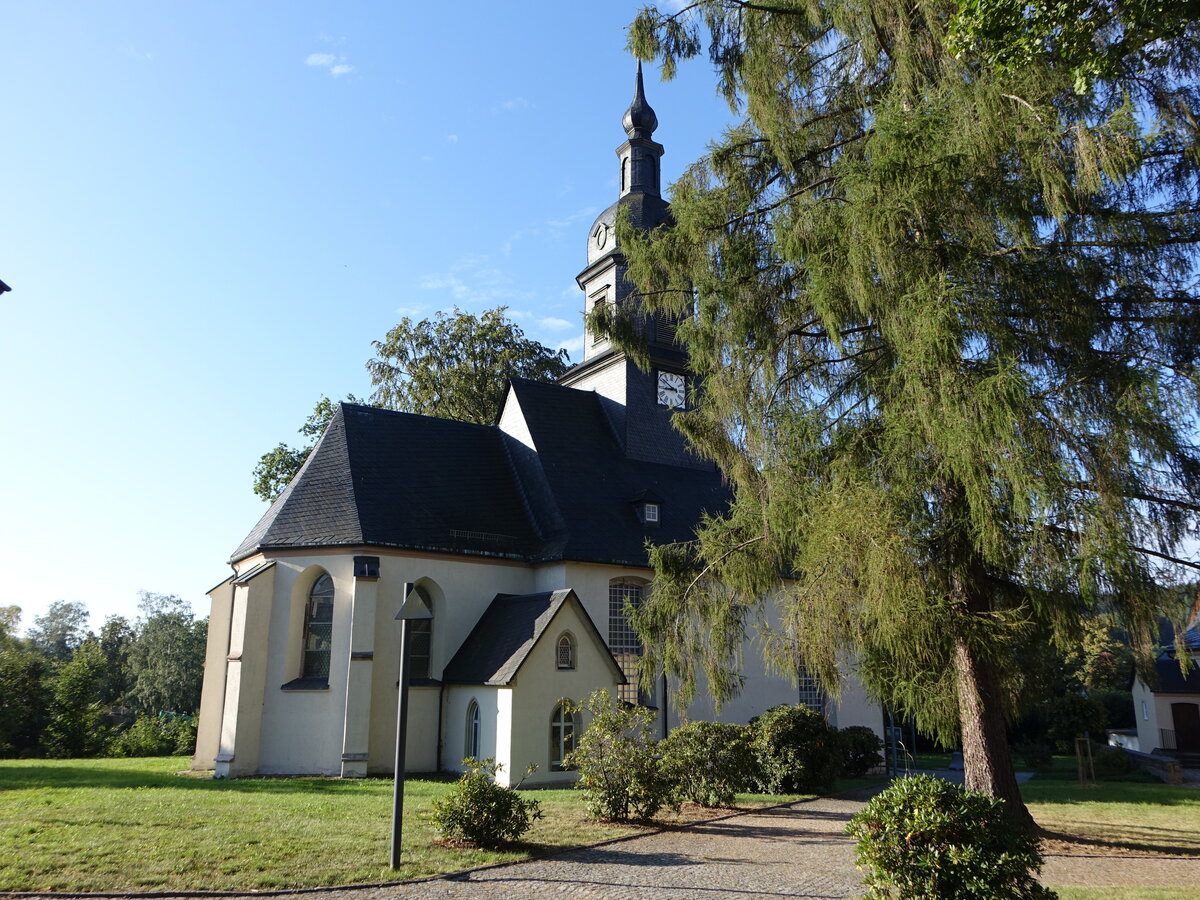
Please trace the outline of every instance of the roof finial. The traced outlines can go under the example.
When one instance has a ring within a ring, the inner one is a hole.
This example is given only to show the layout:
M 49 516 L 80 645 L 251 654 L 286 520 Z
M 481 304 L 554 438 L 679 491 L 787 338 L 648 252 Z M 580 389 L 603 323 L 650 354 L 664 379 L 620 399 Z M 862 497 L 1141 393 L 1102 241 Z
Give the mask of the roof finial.
M 650 139 L 658 124 L 658 120 L 654 111 L 647 102 L 644 92 L 641 61 L 637 60 L 637 67 L 635 96 L 623 119 L 624 130 L 629 138 L 641 138 Z

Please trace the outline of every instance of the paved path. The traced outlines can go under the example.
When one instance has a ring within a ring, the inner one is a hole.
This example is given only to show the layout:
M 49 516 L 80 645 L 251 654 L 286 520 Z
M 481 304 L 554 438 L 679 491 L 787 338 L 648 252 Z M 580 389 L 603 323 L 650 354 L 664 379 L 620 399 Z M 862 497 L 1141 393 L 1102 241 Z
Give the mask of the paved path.
M 759 900 L 763 898 L 855 898 L 863 893 L 853 859 L 853 843 L 844 833 L 845 823 L 863 804 L 847 800 L 824 799 L 756 813 L 744 814 L 675 831 L 660 832 L 595 847 L 568 851 L 551 858 L 482 870 L 427 882 L 322 894 L 322 900 L 374 900 L 446 898 L 485 900 L 552 897 L 624 900 Z

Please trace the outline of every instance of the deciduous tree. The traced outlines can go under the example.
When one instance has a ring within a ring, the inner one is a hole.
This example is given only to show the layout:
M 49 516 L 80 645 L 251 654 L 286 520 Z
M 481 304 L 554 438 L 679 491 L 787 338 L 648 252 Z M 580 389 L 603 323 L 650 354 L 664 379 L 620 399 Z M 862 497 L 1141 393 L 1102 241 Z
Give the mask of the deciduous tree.
M 28 636 L 32 646 L 50 658 L 62 662 L 70 659 L 74 651 L 86 639 L 89 614 L 83 602 L 58 600 L 51 603 L 44 615 L 35 617 Z
M 383 341 L 372 342 L 377 355 L 366 364 L 375 388 L 371 401 L 382 407 L 481 424 L 492 424 L 498 414 L 510 376 L 542 381 L 556 379 L 567 370 L 566 350 L 554 350 L 526 337 L 518 325 L 507 318 L 505 306 L 489 310 L 477 316 L 455 308 L 452 313 L 440 312 L 433 318 L 414 322 L 407 317 L 390 330 Z
M 136 630 L 136 638 L 128 652 L 130 678 L 133 683 L 128 696 L 141 715 L 165 712 L 194 714 L 199 708 L 208 620 L 196 620 L 188 604 L 176 596 L 142 591 L 139 606 L 140 615 Z
M 372 342 L 377 355 L 366 363 L 375 390 L 369 403 L 385 408 L 490 425 L 498 414 L 510 376 L 536 380 L 554 380 L 568 369 L 566 350 L 554 350 L 526 337 L 518 325 L 506 317 L 506 307 L 498 307 L 476 316 L 455 308 L 452 313 L 438 312 L 434 318 L 415 321 L 405 316 L 382 340 Z M 300 431 L 307 441 L 298 449 L 281 443 L 261 457 L 253 473 L 255 494 L 270 503 L 279 495 L 301 467 L 335 411 L 336 404 L 323 396 Z M 349 394 L 347 402 L 361 402 Z
M 767 656 L 783 672 L 805 665 L 835 690 L 840 665 L 850 657 L 873 695 L 948 740 L 962 740 L 968 787 L 1003 797 L 1025 822 L 1005 739 L 1014 673 L 1028 642 L 1048 633 L 1064 637 L 1099 607 L 1112 604 L 1146 660 L 1163 584 L 1191 564 L 1178 548 L 1197 520 L 1200 473 L 1195 427 L 1200 299 L 1196 298 L 1197 164 L 1197 29 L 1188 26 L 1082 78 L 1050 50 L 1033 50 L 1021 66 L 998 66 L 968 43 L 948 46 L 945 32 L 960 4 L 940 1 L 701 0 L 669 13 L 646 9 L 633 24 L 630 43 L 641 58 L 661 60 L 665 74 L 707 47 L 723 95 L 743 117 L 671 189 L 674 228 L 642 236 L 621 221 L 618 232 L 647 310 L 692 317 L 679 328 L 704 387 L 697 407 L 675 417 L 695 447 L 721 465 L 736 493 L 729 512 L 704 523 L 695 543 L 655 550 L 656 588 L 634 619 L 651 648 L 645 664 L 666 666 L 690 692 L 701 670 L 718 696 L 737 691 L 738 652 L 770 594 L 780 613 L 766 634 Z

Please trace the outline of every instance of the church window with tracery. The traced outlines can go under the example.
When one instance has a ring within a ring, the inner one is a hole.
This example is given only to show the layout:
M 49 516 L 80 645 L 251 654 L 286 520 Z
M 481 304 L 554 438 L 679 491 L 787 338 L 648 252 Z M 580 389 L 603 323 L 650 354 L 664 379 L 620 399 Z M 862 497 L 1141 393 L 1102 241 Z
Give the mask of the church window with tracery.
M 313 584 L 309 592 L 305 615 L 302 670 L 301 678 L 329 678 L 333 625 L 334 587 L 332 578 L 327 574 L 322 574 Z
M 575 668 L 575 648 L 573 638 L 568 634 L 564 633 L 558 640 L 556 644 L 556 668 L 562 670 L 569 670 Z

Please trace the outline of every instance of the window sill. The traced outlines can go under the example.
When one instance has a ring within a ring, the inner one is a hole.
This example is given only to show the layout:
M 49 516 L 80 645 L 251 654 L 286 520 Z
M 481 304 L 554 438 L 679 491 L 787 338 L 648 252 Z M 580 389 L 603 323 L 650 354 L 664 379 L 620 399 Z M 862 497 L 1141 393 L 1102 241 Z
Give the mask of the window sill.
M 329 686 L 328 679 L 323 677 L 303 677 L 294 679 L 281 686 L 279 690 L 290 692 L 308 692 L 329 691 Z

